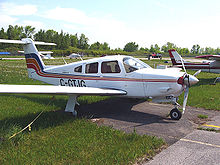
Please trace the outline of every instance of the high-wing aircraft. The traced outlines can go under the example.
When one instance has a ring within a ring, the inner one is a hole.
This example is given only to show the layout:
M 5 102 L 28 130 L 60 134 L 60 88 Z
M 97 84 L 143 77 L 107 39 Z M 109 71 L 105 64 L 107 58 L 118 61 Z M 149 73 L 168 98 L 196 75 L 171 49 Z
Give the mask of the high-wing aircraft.
M 182 117 L 182 112 L 178 110 L 177 98 L 184 90 L 183 113 L 184 113 L 188 97 L 189 87 L 199 81 L 195 76 L 187 74 L 186 72 L 181 72 L 175 69 L 154 69 L 145 63 L 133 57 L 120 55 L 100 57 L 68 64 L 53 66 L 46 66 L 42 60 L 36 47 L 35 44 L 54 45 L 52 43 L 36 42 L 28 38 L 20 40 L 0 40 L 3 43 L 15 43 L 24 45 L 24 50 L 27 66 L 28 74 L 30 78 L 42 81 L 49 84 L 55 85 L 56 86 L 44 85 L 0 85 L 0 93 L 25 93 L 48 94 L 59 94 L 70 95 L 66 107 L 64 111 L 71 112 L 76 115 L 75 105 L 77 102 L 77 97 L 81 95 L 114 95 L 122 97 L 143 98 L 150 98 L 156 102 L 170 102 L 174 104 L 174 108 L 170 112 L 171 119 L 178 120 Z
M 198 56 L 195 58 L 205 58 L 213 61 L 206 62 L 202 63 L 193 63 L 184 61 L 185 68 L 187 69 L 200 70 L 206 72 L 220 73 L 220 55 L 204 55 L 202 56 Z M 181 57 L 176 50 L 172 49 L 168 51 L 173 65 L 179 67 L 183 68 L 182 67 Z

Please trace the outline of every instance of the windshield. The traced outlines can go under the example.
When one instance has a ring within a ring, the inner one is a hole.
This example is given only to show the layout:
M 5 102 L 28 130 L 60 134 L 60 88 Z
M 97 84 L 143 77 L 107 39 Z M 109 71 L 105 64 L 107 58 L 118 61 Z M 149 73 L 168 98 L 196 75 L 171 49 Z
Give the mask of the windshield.
M 123 63 L 126 71 L 127 73 L 132 72 L 136 70 L 142 69 L 145 68 L 150 68 L 150 66 L 143 62 L 138 59 L 130 58 L 131 57 L 127 57 L 123 59 Z

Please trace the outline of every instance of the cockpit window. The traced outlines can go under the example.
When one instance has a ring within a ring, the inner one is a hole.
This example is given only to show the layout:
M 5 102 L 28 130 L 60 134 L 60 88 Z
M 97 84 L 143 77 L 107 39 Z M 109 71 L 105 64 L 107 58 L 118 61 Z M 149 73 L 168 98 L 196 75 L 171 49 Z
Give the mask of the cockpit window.
M 126 71 L 128 73 L 133 72 L 133 71 L 145 68 L 147 68 L 151 67 L 138 59 L 134 59 L 129 57 L 127 57 L 123 59 L 123 63 Z

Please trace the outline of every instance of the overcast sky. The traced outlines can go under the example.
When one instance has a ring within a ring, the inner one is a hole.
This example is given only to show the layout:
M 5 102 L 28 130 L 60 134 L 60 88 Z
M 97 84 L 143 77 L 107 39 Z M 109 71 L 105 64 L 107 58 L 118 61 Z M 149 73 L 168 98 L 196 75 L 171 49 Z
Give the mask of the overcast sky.
M 140 47 L 150 47 L 151 44 L 158 44 L 161 46 L 168 42 L 173 42 L 178 46 L 191 48 L 193 44 L 198 44 L 202 47 L 211 47 L 215 48 L 220 47 L 220 0 L 133 0 L 66 0 L 62 1 L 58 0 L 0 0 L 0 27 L 7 29 L 8 25 L 23 25 L 21 26 L 32 25 L 38 29 L 53 29 L 59 32 L 62 30 L 71 34 L 79 33 L 78 34 L 84 33 L 89 39 L 89 44 L 96 42 L 96 41 L 109 43 L 111 48 L 123 48 L 126 43 L 130 42 L 134 42 L 138 43 Z

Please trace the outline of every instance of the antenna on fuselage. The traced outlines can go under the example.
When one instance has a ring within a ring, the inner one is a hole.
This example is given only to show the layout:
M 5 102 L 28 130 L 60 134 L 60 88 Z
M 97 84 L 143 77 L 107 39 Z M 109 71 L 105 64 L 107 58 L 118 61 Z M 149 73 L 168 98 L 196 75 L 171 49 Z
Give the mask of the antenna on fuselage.
M 62 55 L 62 58 L 65 64 L 67 64 L 67 63 Z
M 81 61 L 83 61 L 82 57 L 80 56 Z

